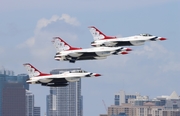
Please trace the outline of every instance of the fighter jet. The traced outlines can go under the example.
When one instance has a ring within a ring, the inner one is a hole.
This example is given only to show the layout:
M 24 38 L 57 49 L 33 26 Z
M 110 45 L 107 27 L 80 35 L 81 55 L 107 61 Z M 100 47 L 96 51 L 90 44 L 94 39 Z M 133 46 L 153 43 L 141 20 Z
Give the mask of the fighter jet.
M 53 41 L 53 45 L 54 44 L 57 51 L 57 52 L 54 58 L 58 61 L 69 61 L 71 63 L 75 63 L 75 61 L 80 60 L 91 60 L 104 59 L 108 56 L 113 55 L 124 54 L 128 54 L 128 51 L 132 51 L 131 50 L 130 48 L 116 47 L 97 47 L 84 49 L 80 48 L 73 47 L 68 44 L 63 40 L 59 37 L 54 37 L 52 43 Z
M 132 36 L 119 38 L 115 36 L 108 36 L 103 33 L 95 27 L 94 26 L 90 26 L 89 28 L 94 40 L 95 41 L 91 42 L 91 45 L 95 47 L 102 46 L 110 47 L 125 46 L 137 46 L 142 45 L 147 41 L 153 41 L 162 40 L 166 40 L 166 38 L 162 37 L 155 36 L 148 34 L 143 34 Z
M 28 63 L 24 64 L 24 66 L 26 69 L 28 73 L 30 78 L 26 81 L 27 83 L 32 84 L 41 84 L 43 86 L 60 87 L 67 86 L 68 84 L 68 82 L 75 82 L 80 80 L 80 78 L 87 77 L 96 77 L 101 76 L 101 74 L 88 72 L 81 70 L 76 70 L 66 71 L 60 74 L 51 74 L 43 73 L 36 69 L 35 67 Z

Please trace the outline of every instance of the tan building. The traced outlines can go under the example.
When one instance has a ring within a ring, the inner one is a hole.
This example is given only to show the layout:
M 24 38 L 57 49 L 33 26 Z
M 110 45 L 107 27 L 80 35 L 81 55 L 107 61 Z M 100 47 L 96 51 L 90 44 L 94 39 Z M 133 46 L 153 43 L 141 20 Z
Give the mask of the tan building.
M 143 106 L 135 106 L 136 112 L 136 116 L 164 116 L 162 115 L 163 107 L 164 106 L 155 106 L 155 104 L 150 102 L 147 102 L 146 104 L 145 102 Z
M 120 106 L 113 105 L 109 107 L 108 108 L 108 115 L 99 115 L 102 116 L 121 116 L 118 114 L 122 113 L 124 113 L 128 116 L 180 116 L 180 110 L 168 110 L 163 108 L 165 107 L 161 106 L 155 106 L 155 104 L 150 102 L 145 103 L 143 106 L 135 106 L 130 103 L 125 103 Z
M 120 106 L 113 105 L 109 107 L 108 108 L 108 116 L 117 115 L 119 115 L 119 113 L 125 113 L 129 116 L 136 116 L 135 113 L 136 115 L 136 110 L 132 104 L 128 103 L 122 103 L 122 105 Z
M 128 116 L 164 116 L 162 115 L 163 107 L 161 106 L 156 106 L 152 103 L 148 103 L 150 102 L 147 103 L 142 106 L 135 106 L 129 103 L 125 104 L 127 103 L 120 105 L 122 106 L 113 106 L 115 105 L 108 107 L 108 116 L 111 116 L 116 115 L 114 116 L 118 115 L 117 116 L 121 113 L 125 113 Z
M 178 110 L 165 110 L 167 111 L 163 111 L 163 116 L 180 116 L 180 111 Z

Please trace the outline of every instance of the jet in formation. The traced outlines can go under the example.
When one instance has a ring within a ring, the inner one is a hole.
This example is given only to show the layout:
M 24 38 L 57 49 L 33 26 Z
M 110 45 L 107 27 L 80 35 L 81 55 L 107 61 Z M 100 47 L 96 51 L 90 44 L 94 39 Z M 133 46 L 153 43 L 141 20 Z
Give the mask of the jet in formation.
M 81 70 L 76 70 L 66 71 L 60 74 L 51 74 L 43 73 L 36 69 L 35 67 L 28 63 L 24 64 L 24 65 L 28 73 L 30 78 L 26 81 L 27 83 L 32 84 L 41 84 L 43 86 L 60 87 L 67 86 L 68 84 L 68 82 L 75 82 L 80 80 L 80 78 L 87 77 L 96 77 L 101 76 L 101 74 L 88 72 Z
M 132 51 L 131 50 L 130 48 L 118 47 L 96 47 L 84 49 L 75 47 L 73 47 L 67 43 L 62 39 L 59 37 L 54 37 L 52 41 L 57 51 L 57 52 L 54 58 L 59 61 L 69 61 L 70 63 L 74 63 L 78 60 L 93 60 L 102 59 L 106 59 L 107 56 L 114 55 L 124 54 L 128 54 L 128 51 Z
M 90 32 L 92 35 L 94 40 L 95 41 L 91 42 L 91 46 L 97 47 L 100 46 L 112 47 L 123 46 L 137 46 L 142 45 L 147 41 L 151 41 L 166 40 L 166 38 L 162 37 L 155 36 L 148 34 L 142 34 L 133 36 L 125 37 L 120 38 L 115 36 L 108 36 L 101 32 L 100 30 L 93 26 L 91 26 L 90 28 L 89 26 Z

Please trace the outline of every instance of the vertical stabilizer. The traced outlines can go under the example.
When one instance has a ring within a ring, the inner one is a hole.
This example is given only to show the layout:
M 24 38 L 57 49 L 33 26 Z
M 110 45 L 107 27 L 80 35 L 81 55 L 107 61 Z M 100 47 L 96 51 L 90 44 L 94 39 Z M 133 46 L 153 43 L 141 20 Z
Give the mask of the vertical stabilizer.
M 23 64 L 27 71 L 29 75 L 29 77 L 36 77 L 41 76 L 52 75 L 50 74 L 46 74 L 41 72 L 35 68 L 35 67 L 28 63 L 24 64 Z
M 113 36 L 108 36 L 101 32 L 100 30 L 93 26 L 90 26 L 89 29 L 90 29 L 90 33 L 91 33 L 95 41 L 97 40 L 110 39 L 114 39 L 117 37 Z
M 62 39 L 59 37 L 54 37 L 52 42 L 53 42 L 54 45 L 57 51 L 58 52 L 70 50 L 78 50 L 83 48 L 76 48 L 71 46 Z

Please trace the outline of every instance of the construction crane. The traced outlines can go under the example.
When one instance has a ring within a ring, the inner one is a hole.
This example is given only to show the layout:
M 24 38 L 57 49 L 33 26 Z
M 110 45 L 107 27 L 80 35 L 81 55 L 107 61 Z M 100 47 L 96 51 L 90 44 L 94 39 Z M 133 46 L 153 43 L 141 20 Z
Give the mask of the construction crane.
M 107 113 L 107 108 L 105 103 L 103 99 L 102 101 L 103 103 L 106 111 Z

